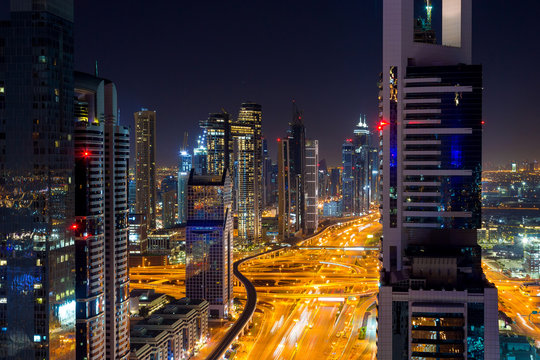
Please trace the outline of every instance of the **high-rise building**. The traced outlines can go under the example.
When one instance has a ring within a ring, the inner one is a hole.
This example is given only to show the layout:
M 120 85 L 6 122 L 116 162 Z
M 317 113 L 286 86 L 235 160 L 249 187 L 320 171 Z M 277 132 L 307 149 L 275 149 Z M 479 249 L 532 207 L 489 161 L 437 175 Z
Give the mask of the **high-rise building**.
M 176 223 L 176 213 L 177 197 L 178 183 L 177 179 L 173 176 L 168 176 L 162 180 L 161 185 L 162 214 L 162 224 L 163 228 L 168 228 L 173 227 Z
M 292 224 L 291 195 L 290 186 L 291 182 L 290 149 L 289 138 L 284 138 L 282 139 L 278 139 L 278 228 L 279 238 L 282 240 L 286 239 L 295 232 Z
M 75 236 L 77 319 L 76 350 L 78 359 L 96 359 L 104 357 L 114 359 L 126 359 L 129 354 L 128 233 L 128 194 L 129 128 L 118 124 L 117 92 L 115 84 L 108 80 L 75 71 L 75 122 L 75 199 L 76 221 L 73 226 Z
M 382 149 L 382 218 L 383 222 L 382 265 L 378 305 L 378 359 L 429 358 L 462 359 L 499 359 L 497 289 L 485 281 L 481 266 L 481 251 L 477 243 L 477 230 L 481 224 L 482 67 L 471 63 L 472 0 L 443 0 L 439 10 L 430 8 L 423 16 L 413 0 L 383 0 L 383 65 L 380 97 L 382 112 L 378 127 Z M 440 25 L 438 33 L 431 28 L 431 14 L 437 14 L 432 23 Z
M 342 195 L 342 214 L 345 216 L 350 216 L 354 214 L 354 167 L 354 145 L 352 139 L 347 139 L 342 146 L 342 167 L 343 167 L 341 175 Z
M 341 185 L 341 177 L 342 169 L 338 168 L 331 168 L 330 171 L 330 196 L 335 197 L 337 197 L 341 195 L 342 186 Z
M 225 112 L 220 113 L 214 113 L 209 115 L 208 119 L 201 121 L 199 126 L 204 129 L 205 143 L 204 142 L 207 152 L 207 173 L 213 175 L 219 175 L 223 173 L 224 169 L 230 171 L 231 159 L 233 152 L 233 144 L 231 134 L 231 124 L 230 115 Z
M 188 151 L 182 150 L 180 153 L 178 171 L 178 188 L 177 192 L 178 202 L 178 224 L 185 224 L 187 220 L 187 204 L 186 200 L 187 194 L 187 185 L 189 177 L 190 172 L 192 167 L 192 158 Z
M 136 199 L 136 212 L 146 214 L 149 229 L 154 229 L 156 226 L 156 176 L 155 151 L 156 143 L 155 139 L 156 123 L 156 112 L 142 109 L 134 114 L 136 133 L 136 184 L 137 188 Z
M 145 254 L 148 248 L 148 236 L 146 215 L 144 214 L 130 213 L 128 218 L 129 226 L 129 234 L 128 241 L 129 239 L 128 247 L 129 255 L 141 255 Z
M 263 201 L 262 199 L 263 206 L 272 206 L 275 202 L 274 194 L 275 190 L 274 187 L 275 182 L 273 182 L 272 161 L 270 157 L 268 152 L 268 148 L 267 139 L 263 139 L 262 146 L 262 152 L 263 150 L 262 159 L 262 182 L 263 190 L 262 188 Z
M 74 215 L 73 74 L 73 0 L 16 1 L 11 2 L 11 19 L 0 23 L 0 171 L 2 199 L 0 205 L 0 359 L 75 359 L 75 244 L 73 228 Z
M 192 163 L 192 167 L 195 171 L 195 174 L 200 175 L 207 175 L 207 160 L 208 152 L 206 146 L 206 131 L 203 131 L 203 135 L 199 137 L 197 141 L 198 145 L 193 151 Z
M 305 160 L 305 146 L 306 141 L 305 128 L 303 121 L 303 114 L 298 108 L 295 101 L 293 99 L 293 114 L 291 123 L 290 124 L 289 135 L 290 171 L 290 178 L 291 182 L 290 187 L 292 204 L 291 208 L 295 215 L 295 230 L 305 230 L 305 195 L 304 182 Z
M 222 175 L 195 175 L 194 170 L 191 170 L 188 186 L 188 211 L 186 233 L 186 294 L 188 298 L 207 300 L 210 304 L 210 316 L 222 318 L 227 316 L 232 306 L 233 280 L 233 230 L 232 207 L 232 182 L 226 170 Z
M 262 112 L 261 105 L 253 103 L 242 103 L 239 113 L 238 119 L 231 124 L 231 134 L 233 138 L 234 160 L 235 203 L 238 220 L 238 236 L 240 243 L 244 246 L 259 245 L 262 240 L 262 212 L 263 208 L 262 197 L 262 124 Z
M 305 169 L 304 173 L 305 175 L 304 181 L 305 201 L 305 223 L 304 234 L 312 234 L 317 230 L 318 226 L 318 178 L 319 174 L 318 169 L 318 140 L 311 140 L 307 139 L 305 147 Z
M 354 181 L 353 210 L 354 214 L 358 215 L 369 212 L 371 202 L 377 201 L 377 192 L 378 188 L 377 184 L 378 176 L 377 178 L 379 164 L 378 163 L 378 152 L 377 148 L 371 145 L 371 134 L 369 130 L 365 115 L 364 118 L 361 117 L 359 122 L 356 126 L 353 139 L 354 147 L 353 171 Z

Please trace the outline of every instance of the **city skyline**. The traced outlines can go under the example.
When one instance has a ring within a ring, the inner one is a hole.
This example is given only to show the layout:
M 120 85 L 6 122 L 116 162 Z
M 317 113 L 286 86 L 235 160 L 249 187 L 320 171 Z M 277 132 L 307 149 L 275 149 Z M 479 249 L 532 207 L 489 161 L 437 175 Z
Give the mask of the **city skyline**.
M 382 8 L 378 1 L 337 4 L 299 2 L 287 7 L 283 4 L 245 4 L 241 7 L 213 2 L 184 6 L 180 3 L 149 7 L 136 0 L 127 8 L 120 2 L 109 3 L 99 0 L 91 3 L 79 2 L 74 7 L 78 20 L 75 24 L 75 57 L 77 70 L 93 72 L 97 59 L 100 76 L 114 78 L 119 87 L 119 103 L 122 125 L 133 125 L 130 115 L 142 106 L 155 109 L 163 125 L 157 132 L 157 165 L 175 165 L 184 130 L 189 132 L 192 147 L 198 133 L 198 121 L 223 108 L 235 115 L 239 103 L 249 101 L 259 102 L 265 110 L 263 134 L 268 140 L 270 154 L 274 160 L 277 155 L 277 139 L 289 120 L 290 102 L 294 97 L 302 106 L 311 137 L 320 139 L 320 159 L 326 158 L 330 167 L 340 164 L 340 145 L 348 135 L 348 129 L 356 124 L 360 114 L 366 114 L 371 131 L 375 129 L 377 101 L 375 87 L 380 70 L 382 29 Z M 490 2 L 490 6 L 477 1 L 472 4 L 478 19 L 473 26 L 474 63 L 484 63 L 485 126 L 484 162 L 538 159 L 540 155 L 532 139 L 530 122 L 534 128 L 533 93 L 513 91 L 523 77 L 516 72 L 531 67 L 540 60 L 539 48 L 521 45 L 513 40 L 533 31 L 534 14 L 540 12 L 540 3 L 527 4 L 527 11 L 503 1 Z M 148 31 L 135 25 L 143 13 L 149 22 L 164 25 Z M 244 38 L 259 40 L 249 47 L 251 55 L 243 59 L 239 54 Z M 226 51 L 231 54 L 225 62 L 212 61 L 215 51 Z M 111 25 L 105 29 L 94 28 L 93 21 L 97 16 Z M 149 42 L 154 50 L 141 55 L 136 49 Z M 512 153 L 502 150 L 499 144 L 505 140 L 513 145 Z M 230 25 L 224 29 L 218 25 L 220 16 L 229 19 Z M 178 51 L 162 45 L 172 41 L 182 44 Z M 255 15 L 246 24 L 238 24 L 247 12 Z M 124 64 L 120 54 L 134 54 L 129 64 Z M 540 81 L 540 73 L 527 73 L 533 83 Z M 150 41 L 152 35 L 161 37 L 165 40 L 157 43 Z M 328 118 L 338 125 L 327 129 Z M 250 26 L 250 35 L 243 34 L 244 26 Z M 155 79 L 159 79 L 160 91 L 155 91 Z M 276 53 L 288 53 L 287 57 L 276 58 Z M 169 54 L 165 59 L 155 53 Z M 498 57 L 490 57 L 497 50 Z M 498 41 L 480 41 L 492 38 Z

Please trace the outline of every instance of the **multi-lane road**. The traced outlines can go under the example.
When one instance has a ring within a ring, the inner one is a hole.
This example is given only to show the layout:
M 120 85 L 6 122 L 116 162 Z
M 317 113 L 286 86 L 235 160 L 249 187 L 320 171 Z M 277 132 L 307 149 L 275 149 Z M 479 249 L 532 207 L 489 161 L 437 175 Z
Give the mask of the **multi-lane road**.
M 374 242 L 381 230 L 377 216 L 367 216 L 358 220 L 334 227 L 297 246 L 254 259 L 243 264 L 240 270 L 256 286 L 258 297 L 258 320 L 250 336 L 241 338 L 237 359 L 373 359 L 375 354 L 375 326 L 376 309 L 375 304 L 378 281 L 378 253 L 373 247 L 359 248 Z

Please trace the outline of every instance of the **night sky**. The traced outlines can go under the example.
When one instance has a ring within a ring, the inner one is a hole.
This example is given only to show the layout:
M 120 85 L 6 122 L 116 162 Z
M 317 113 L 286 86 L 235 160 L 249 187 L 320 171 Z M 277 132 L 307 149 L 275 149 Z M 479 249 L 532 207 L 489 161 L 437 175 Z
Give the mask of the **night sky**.
M 143 107 L 157 110 L 157 165 L 173 165 L 185 131 L 189 131 L 191 146 L 199 132 L 198 121 L 223 108 L 236 117 L 242 101 L 255 101 L 263 105 L 263 132 L 269 141 L 274 159 L 276 138 L 285 135 L 291 115 L 291 100 L 295 99 L 304 113 L 307 136 L 319 140 L 321 157 L 333 165 L 339 164 L 341 143 L 350 136 L 360 114 L 367 114 L 372 130 L 376 121 L 377 103 L 376 81 L 381 70 L 382 0 L 330 1 L 305 0 L 291 1 L 235 1 L 151 1 L 77 0 L 75 17 L 76 69 L 93 73 L 95 59 L 99 61 L 99 75 L 113 80 L 118 87 L 121 122 L 133 126 L 133 112 Z M 520 3 L 504 0 L 474 0 L 473 60 L 484 65 L 484 163 L 502 163 L 512 160 L 540 160 L 540 124 L 538 86 L 540 82 L 540 52 L 537 17 L 540 12 L 540 2 L 529 0 Z

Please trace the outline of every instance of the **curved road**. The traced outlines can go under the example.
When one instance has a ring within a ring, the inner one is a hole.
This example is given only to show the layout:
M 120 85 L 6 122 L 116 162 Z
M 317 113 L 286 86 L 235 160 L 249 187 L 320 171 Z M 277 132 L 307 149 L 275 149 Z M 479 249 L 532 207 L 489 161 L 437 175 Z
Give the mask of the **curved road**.
M 216 360 L 220 359 L 243 329 L 253 314 L 255 310 L 257 302 L 257 294 L 254 286 L 239 270 L 239 266 L 244 262 L 265 254 L 282 249 L 284 247 L 281 247 L 256 254 L 237 261 L 233 265 L 233 273 L 244 286 L 247 294 L 247 299 L 245 307 L 243 311 L 237 320 L 229 330 L 222 340 L 210 354 L 207 358 L 207 360 Z

